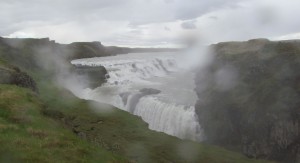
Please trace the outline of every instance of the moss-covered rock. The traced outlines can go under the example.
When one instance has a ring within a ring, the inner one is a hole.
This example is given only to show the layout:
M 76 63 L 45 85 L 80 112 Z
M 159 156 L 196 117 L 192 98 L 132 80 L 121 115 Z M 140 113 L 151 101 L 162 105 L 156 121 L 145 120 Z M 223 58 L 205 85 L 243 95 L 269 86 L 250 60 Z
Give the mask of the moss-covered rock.
M 26 88 L 28 88 L 36 92 L 38 91 L 36 85 L 35 81 L 30 77 L 27 73 L 20 71 L 20 69 L 14 66 L 9 65 L 5 63 L 2 60 L 2 64 L 0 61 L 0 84 L 11 84 Z

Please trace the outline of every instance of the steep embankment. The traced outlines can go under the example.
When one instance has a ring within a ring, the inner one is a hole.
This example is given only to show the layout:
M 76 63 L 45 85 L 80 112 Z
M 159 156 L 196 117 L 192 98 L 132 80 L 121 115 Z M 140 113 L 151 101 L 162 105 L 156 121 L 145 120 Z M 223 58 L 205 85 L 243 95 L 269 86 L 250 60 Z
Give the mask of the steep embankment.
M 196 111 L 198 115 L 200 124 L 204 129 L 208 142 L 239 151 L 250 157 L 272 159 L 282 162 L 300 162 L 300 85 L 300 41 L 286 41 L 272 42 L 262 39 L 245 42 L 236 42 L 220 43 L 212 46 L 214 52 L 215 58 L 211 65 L 199 71 L 196 78 L 197 92 L 199 99 L 196 105 Z
M 0 84 L 0 141 L 1 145 L 0 152 L 0 162 L 47 162 L 51 163 L 56 162 L 125 162 L 127 160 L 111 153 L 104 149 L 80 139 L 69 130 L 65 129 L 62 124 L 44 116 L 41 112 L 47 105 L 40 100 L 38 95 L 28 89 L 10 85 L 6 85 Z

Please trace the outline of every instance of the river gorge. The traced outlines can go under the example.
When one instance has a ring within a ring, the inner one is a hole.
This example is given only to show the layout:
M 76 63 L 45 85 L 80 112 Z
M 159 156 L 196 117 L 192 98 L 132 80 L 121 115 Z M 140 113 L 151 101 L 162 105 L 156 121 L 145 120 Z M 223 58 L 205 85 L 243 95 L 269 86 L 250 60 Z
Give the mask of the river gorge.
M 92 89 L 88 88 L 83 90 L 80 96 L 82 98 L 110 104 L 140 117 L 149 124 L 149 128 L 156 131 L 160 131 L 183 139 L 187 139 L 196 141 L 200 141 L 204 138 L 195 113 L 195 104 L 197 100 L 197 96 L 194 90 L 195 86 L 194 81 L 194 73 L 190 72 L 178 63 L 180 53 L 166 53 L 136 53 L 105 57 L 74 60 L 71 63 L 78 66 L 103 66 L 108 70 L 107 82 L 98 88 Z

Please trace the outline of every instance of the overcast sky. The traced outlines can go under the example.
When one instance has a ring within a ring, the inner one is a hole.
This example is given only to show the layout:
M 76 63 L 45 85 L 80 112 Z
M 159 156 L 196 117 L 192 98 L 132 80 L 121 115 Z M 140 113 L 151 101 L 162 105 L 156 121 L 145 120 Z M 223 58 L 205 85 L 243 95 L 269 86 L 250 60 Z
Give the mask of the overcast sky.
M 246 40 L 254 38 L 285 39 L 300 39 L 300 0 L 0 0 L 0 36 L 11 37 L 48 37 L 61 43 L 68 43 L 76 41 L 101 41 L 104 45 L 139 46 L 166 47 L 172 47 L 182 45 L 186 40 L 193 39 L 197 39 L 206 44 L 232 40 Z

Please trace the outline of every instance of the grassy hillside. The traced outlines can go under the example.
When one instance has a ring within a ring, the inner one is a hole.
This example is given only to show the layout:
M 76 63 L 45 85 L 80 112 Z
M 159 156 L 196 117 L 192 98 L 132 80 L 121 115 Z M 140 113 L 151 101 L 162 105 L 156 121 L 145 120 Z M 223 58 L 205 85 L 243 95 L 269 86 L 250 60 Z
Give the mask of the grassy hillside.
M 1 144 L 0 153 L 0 162 L 70 162 L 123 162 L 125 160 L 101 148 L 80 139 L 69 130 L 65 129 L 61 124 L 54 120 L 46 117 L 41 114 L 41 110 L 46 107 L 39 98 L 36 93 L 34 93 L 28 89 L 10 85 L 0 85 L 0 140 Z

